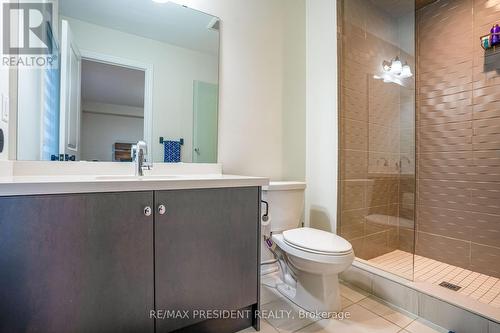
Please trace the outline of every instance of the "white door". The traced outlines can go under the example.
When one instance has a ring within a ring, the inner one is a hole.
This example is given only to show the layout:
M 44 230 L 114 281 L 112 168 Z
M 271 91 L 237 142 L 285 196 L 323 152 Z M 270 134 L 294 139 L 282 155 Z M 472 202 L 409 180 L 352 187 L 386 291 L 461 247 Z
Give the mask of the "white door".
M 199 81 L 194 81 L 194 85 L 193 89 L 194 93 L 193 108 L 194 106 L 193 125 L 193 157 L 192 161 L 195 163 L 217 163 L 217 139 L 218 117 L 218 85 Z
M 81 55 L 73 39 L 69 25 L 66 20 L 62 20 L 61 43 L 61 82 L 60 87 L 61 91 L 60 102 L 60 154 L 74 155 L 77 161 L 80 157 L 80 136 L 81 110 Z

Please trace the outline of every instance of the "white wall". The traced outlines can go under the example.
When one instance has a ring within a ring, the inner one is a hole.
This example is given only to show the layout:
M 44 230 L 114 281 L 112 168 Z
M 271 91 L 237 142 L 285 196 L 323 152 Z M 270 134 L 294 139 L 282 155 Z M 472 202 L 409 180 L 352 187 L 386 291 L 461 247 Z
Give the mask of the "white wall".
M 18 77 L 19 83 L 18 90 L 18 94 L 21 98 L 18 99 L 17 123 L 18 124 L 17 137 L 17 160 L 40 160 L 41 156 L 41 132 L 42 122 L 41 124 L 43 102 L 42 95 L 42 82 L 43 74 L 41 69 L 27 68 L 20 68 L 18 71 Z
M 223 165 L 225 173 L 230 173 L 265 176 L 275 179 L 284 178 L 284 154 L 297 154 L 297 158 L 288 157 L 293 160 L 304 161 L 304 151 L 299 143 L 296 150 L 283 148 L 288 144 L 283 135 L 284 112 L 297 113 L 304 113 L 305 90 L 297 89 L 296 85 L 288 80 L 300 78 L 306 65 L 300 55 L 288 54 L 287 51 L 305 49 L 304 24 L 304 0 L 174 0 L 176 2 L 222 18 L 221 41 L 221 62 L 219 124 L 219 146 L 218 159 Z M 297 142 L 304 141 L 304 134 L 299 131 L 295 134 Z M 290 17 L 298 18 L 294 25 Z M 295 102 L 285 104 L 288 99 Z
M 287 0 L 285 8 L 285 25 L 283 33 L 284 45 L 284 66 L 283 91 L 282 95 L 283 103 L 282 128 L 282 149 L 283 153 L 282 160 L 282 179 L 287 180 L 305 180 L 306 152 L 306 46 L 306 11 L 305 1 L 293 1 Z
M 0 103 L 2 103 L 2 96 L 9 97 L 9 70 L 4 67 L 0 67 Z M 0 160 L 8 160 L 8 144 L 7 139 L 9 134 L 8 131 L 8 123 L 1 121 L 1 114 L 0 115 L 0 129 L 2 129 L 4 133 L 4 149 L 2 153 L 0 153 Z M 0 24 L 0 36 L 3 36 L 3 24 Z M 0 15 L 3 15 L 3 6 L 0 10 Z M 1 113 L 1 104 L 0 106 L 0 113 Z
M 306 199 L 306 225 L 329 231 L 336 232 L 337 206 L 337 169 L 338 135 L 337 104 L 337 56 L 336 1 L 328 0 L 307 0 L 307 103 L 306 178 L 307 182 Z
M 104 161 L 113 161 L 112 150 L 113 144 L 117 142 L 126 143 L 134 143 L 143 139 L 144 133 L 144 128 L 143 109 L 127 106 L 98 103 L 84 103 L 82 107 L 82 114 L 81 151 L 81 159 L 89 161 L 95 160 Z
M 185 142 L 182 153 L 182 162 L 192 162 L 193 92 L 193 81 L 198 80 L 217 84 L 218 68 L 218 59 L 212 55 L 202 53 L 111 29 L 70 18 L 66 18 L 69 23 L 77 44 L 79 48 L 99 53 L 127 59 L 153 65 L 153 142 L 149 144 L 152 149 L 155 161 L 163 161 L 163 147 L 159 143 L 160 136 L 170 139 L 177 139 L 184 138 Z
M 0 103 L 2 103 L 2 98 L 9 98 L 9 70 L 4 68 L 0 68 Z M 8 136 L 9 135 L 8 128 L 8 123 L 2 121 L 1 116 L 1 110 L 2 106 L 0 104 L 0 127 L 4 134 L 4 147 L 3 152 L 0 153 L 0 160 L 8 160 Z M 0 27 L 0 35 L 2 33 Z

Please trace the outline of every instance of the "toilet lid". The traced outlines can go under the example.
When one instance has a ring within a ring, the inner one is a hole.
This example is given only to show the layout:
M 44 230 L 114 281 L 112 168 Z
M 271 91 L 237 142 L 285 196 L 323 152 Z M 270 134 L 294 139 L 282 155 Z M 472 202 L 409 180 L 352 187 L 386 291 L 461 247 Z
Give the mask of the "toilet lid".
M 341 237 L 329 232 L 310 228 L 304 227 L 295 229 L 287 230 L 283 232 L 283 237 L 285 241 L 294 246 L 302 248 L 302 249 L 331 254 L 340 254 L 347 253 L 352 251 L 352 245 L 346 240 Z

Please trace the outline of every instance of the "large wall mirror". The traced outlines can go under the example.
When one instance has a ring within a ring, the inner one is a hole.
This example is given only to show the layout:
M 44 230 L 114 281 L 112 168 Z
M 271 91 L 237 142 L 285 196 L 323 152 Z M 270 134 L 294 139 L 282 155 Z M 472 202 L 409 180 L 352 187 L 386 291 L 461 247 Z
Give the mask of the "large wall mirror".
M 19 68 L 17 82 L 18 88 L 16 150 L 18 160 L 62 160 L 119 162 L 131 161 L 131 146 L 139 140 L 147 141 L 149 151 L 148 161 L 156 162 L 178 162 L 213 163 L 217 161 L 218 81 L 219 61 L 219 38 L 220 20 L 216 17 L 170 2 L 147 0 L 59 0 L 55 8 L 57 15 L 51 29 L 51 44 L 56 47 L 60 62 L 57 68 L 47 69 Z

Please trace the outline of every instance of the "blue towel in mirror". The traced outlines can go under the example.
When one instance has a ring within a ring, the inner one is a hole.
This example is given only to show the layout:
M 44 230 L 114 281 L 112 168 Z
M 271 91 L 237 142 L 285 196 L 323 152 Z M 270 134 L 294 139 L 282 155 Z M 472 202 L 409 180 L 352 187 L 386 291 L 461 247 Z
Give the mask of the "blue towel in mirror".
M 168 141 L 168 140 L 163 142 L 164 146 L 164 162 L 167 163 L 177 163 L 181 162 L 181 142 L 179 141 Z

